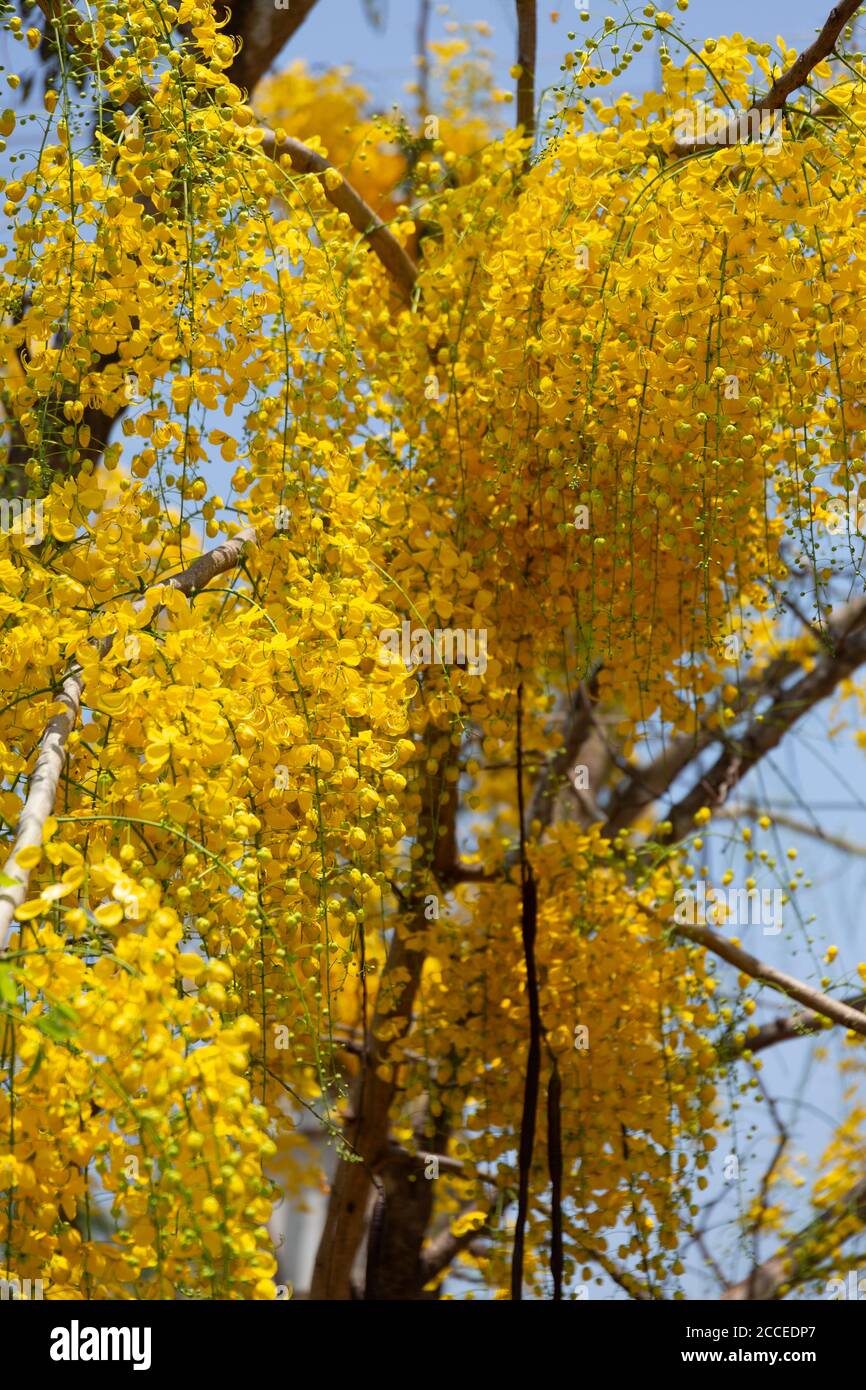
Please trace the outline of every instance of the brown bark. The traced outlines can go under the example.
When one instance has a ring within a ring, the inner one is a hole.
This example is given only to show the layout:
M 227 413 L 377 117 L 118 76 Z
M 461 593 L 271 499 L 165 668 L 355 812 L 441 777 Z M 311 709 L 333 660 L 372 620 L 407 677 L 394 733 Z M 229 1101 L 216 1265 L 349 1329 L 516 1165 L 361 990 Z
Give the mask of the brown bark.
M 535 133 L 535 77 L 537 54 L 537 21 L 536 0 L 516 0 L 518 28 L 517 63 L 521 70 L 517 83 L 516 121 L 530 141 Z
M 286 8 L 277 9 L 271 0 L 233 0 L 228 32 L 240 40 L 240 48 L 227 74 L 231 81 L 251 94 L 284 47 L 302 25 L 318 0 L 290 0 Z

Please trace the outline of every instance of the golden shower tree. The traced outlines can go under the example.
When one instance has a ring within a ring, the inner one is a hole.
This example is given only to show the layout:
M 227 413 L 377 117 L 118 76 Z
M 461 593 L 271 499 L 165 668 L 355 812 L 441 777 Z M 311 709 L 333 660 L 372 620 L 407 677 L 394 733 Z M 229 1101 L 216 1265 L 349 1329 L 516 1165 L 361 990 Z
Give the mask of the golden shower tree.
M 733 937 L 706 864 L 706 844 L 742 843 L 720 885 L 780 895 L 792 935 L 805 879 L 774 852 L 770 817 L 734 799 L 738 784 L 832 696 L 858 697 L 857 670 L 866 659 L 866 594 L 860 575 L 866 375 L 863 314 L 866 69 L 846 30 L 859 5 L 839 4 L 804 55 L 732 37 L 691 46 L 656 7 L 568 40 L 559 86 L 542 100 L 535 83 L 535 0 L 518 0 L 516 66 L 495 86 L 465 28 L 428 43 L 425 2 L 412 113 L 377 118 L 344 73 L 266 72 L 316 1 L 270 12 L 240 2 L 229 17 L 209 0 L 40 3 L 22 20 L 6 8 L 6 29 L 48 61 L 42 110 L 5 110 L 4 438 L 0 561 L 0 813 L 8 854 L 0 887 L 0 1246 L 5 1280 L 42 1279 L 50 1299 L 276 1298 L 276 1262 L 268 1229 L 276 1184 L 301 1192 L 312 1174 L 298 1119 L 313 1119 L 337 1151 L 311 1297 L 417 1300 L 479 1287 L 489 1297 L 576 1297 L 598 1275 L 640 1299 L 679 1295 L 727 1121 L 724 1095 L 760 1091 L 760 1052 L 797 1036 L 837 1029 L 855 1080 L 866 1022 L 855 959 L 793 975 Z M 846 1269 L 866 1214 L 863 1119 L 855 1099 L 799 1203 L 786 1131 L 770 1096 L 776 1153 L 739 1217 L 752 1268 L 724 1297 L 767 1297 Z M 605 100 L 604 90 L 646 44 L 660 45 L 662 90 Z

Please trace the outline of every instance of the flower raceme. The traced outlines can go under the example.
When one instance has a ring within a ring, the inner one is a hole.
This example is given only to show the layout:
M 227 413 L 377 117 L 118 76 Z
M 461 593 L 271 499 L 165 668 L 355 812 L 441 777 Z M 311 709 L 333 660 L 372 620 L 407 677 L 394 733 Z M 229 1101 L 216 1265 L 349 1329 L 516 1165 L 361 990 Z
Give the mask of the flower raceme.
M 49 818 L 16 862 L 31 880 L 0 975 L 4 1077 L 0 1092 L 0 1232 L 7 1277 L 44 1279 L 47 1298 L 275 1297 L 277 1268 L 268 1231 L 275 1185 L 298 1192 L 311 1171 L 296 1117 L 311 1110 L 329 1135 L 373 1037 L 377 1081 L 392 1088 L 391 1132 L 409 1145 L 419 1105 L 450 1142 L 454 1162 L 435 1185 L 435 1215 L 474 1230 L 513 1195 L 526 1036 L 520 900 L 513 874 L 518 689 L 523 690 L 521 748 L 537 766 L 556 744 L 555 713 L 592 671 L 628 755 L 654 719 L 670 735 L 720 720 L 710 695 L 730 675 L 729 632 L 765 622 L 786 532 L 807 546 L 829 496 L 858 478 L 866 383 L 862 343 L 864 147 L 847 125 L 795 123 L 769 165 L 750 147 L 664 166 L 658 150 L 675 138 L 667 97 L 563 98 L 554 136 L 529 165 L 520 133 L 497 133 L 454 103 L 436 138 L 402 153 L 395 128 L 370 121 L 346 87 L 330 133 L 314 79 L 269 81 L 258 113 L 227 78 L 233 49 L 210 2 L 97 4 L 82 31 L 116 55 L 94 80 L 103 99 L 92 137 L 69 95 L 46 95 L 42 140 L 5 189 L 11 236 L 2 266 L 6 472 L 42 502 L 39 540 L 14 524 L 0 532 L 0 816 L 11 847 L 42 736 L 66 672 L 80 671 L 83 701 Z M 611 1245 L 658 1287 L 681 1276 L 676 1237 L 690 1224 L 714 1143 L 714 982 L 698 949 L 666 933 L 673 882 L 656 864 L 641 881 L 631 849 L 588 825 L 534 826 L 530 851 L 539 888 L 538 954 L 543 1037 L 562 1074 L 567 1275 Z M 419 265 L 412 302 L 397 290 L 376 250 L 329 197 L 362 166 L 364 196 Z M 166 581 L 242 525 L 255 533 L 235 568 L 188 595 Z M 542 1144 L 534 1170 L 527 1278 L 540 1290 L 550 1222 Z M 298 175 L 280 137 L 283 116 L 341 168 Z M 743 101 L 752 68 L 736 38 L 707 53 Z M 691 110 L 708 73 L 691 60 L 667 81 Z M 507 1242 L 495 1234 L 482 1274 L 497 1297 L 506 1287 Z M 837 107 L 854 117 L 865 101 L 860 76 L 833 89 Z M 458 886 L 447 853 L 471 848 L 479 882 Z M 96 430 L 117 418 L 122 436 L 105 447 Z M 430 894 L 446 904 L 436 918 L 418 911 Z

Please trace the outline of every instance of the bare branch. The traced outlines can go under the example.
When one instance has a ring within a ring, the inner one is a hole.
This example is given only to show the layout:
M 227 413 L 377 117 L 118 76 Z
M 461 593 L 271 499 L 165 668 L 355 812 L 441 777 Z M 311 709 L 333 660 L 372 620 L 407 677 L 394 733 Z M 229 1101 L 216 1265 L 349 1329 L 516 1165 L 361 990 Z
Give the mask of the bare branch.
M 635 1301 L 656 1301 L 661 1300 L 662 1295 L 643 1284 L 627 1270 L 618 1265 L 605 1253 L 600 1250 L 581 1246 L 581 1252 L 587 1261 L 597 1262 L 607 1275 Z
M 745 1279 L 727 1288 L 720 1298 L 727 1301 L 764 1301 L 778 1299 L 786 1289 L 810 1274 L 810 1264 L 815 1258 L 815 1248 L 837 1224 L 851 1218 L 858 1223 L 866 1223 L 866 1179 L 861 1179 L 845 1196 L 820 1213 L 812 1222 L 765 1262 L 753 1268 Z
M 828 1018 L 854 1032 L 866 1036 L 866 1014 L 813 988 L 797 978 L 790 976 L 705 927 L 681 925 L 675 925 L 673 929 L 676 934 L 704 947 L 747 975 L 782 992 L 815 1013 Z
M 537 55 L 537 23 L 536 0 L 516 0 L 518 29 L 517 64 L 521 70 L 517 82 L 516 121 L 531 144 L 535 131 L 535 75 Z
M 772 1157 L 762 1176 L 757 1210 L 750 1231 L 753 1251 L 754 1267 L 749 1278 L 755 1279 L 758 1265 L 758 1253 L 761 1228 L 765 1220 L 770 1189 L 774 1174 L 790 1141 L 790 1135 L 783 1121 L 773 1098 L 767 1089 L 763 1080 L 759 1075 L 758 1079 L 761 1091 L 768 1105 L 772 1119 L 777 1131 L 777 1141 Z

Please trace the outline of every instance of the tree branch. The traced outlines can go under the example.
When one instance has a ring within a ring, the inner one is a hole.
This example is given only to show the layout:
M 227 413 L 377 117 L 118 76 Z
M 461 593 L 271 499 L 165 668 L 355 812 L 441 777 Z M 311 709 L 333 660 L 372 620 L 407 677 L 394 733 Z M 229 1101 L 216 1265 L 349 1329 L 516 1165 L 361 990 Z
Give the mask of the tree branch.
M 339 1159 L 332 1183 L 324 1229 L 318 1246 L 310 1290 L 311 1299 L 346 1301 L 352 1298 L 351 1272 L 355 1257 L 363 1239 L 372 1176 L 388 1161 L 390 1113 L 397 1093 L 396 1064 L 389 1059 L 390 1045 L 377 1037 L 382 1024 L 400 1024 L 403 1038 L 409 1030 L 426 954 L 424 944 L 417 939 L 428 925 L 423 911 L 425 883 L 418 881 L 407 898 L 412 905 L 408 919 L 394 930 L 366 1042 L 364 1064 L 354 1083 L 343 1129 L 354 1161 Z M 429 869 L 434 879 L 454 860 L 453 826 L 456 815 L 456 792 L 451 787 L 444 807 L 439 807 L 440 782 L 429 780 L 419 822 L 418 841 L 431 840 L 436 844 Z M 438 836 L 439 825 L 445 827 L 446 835 Z
M 580 1246 L 581 1252 L 588 1262 L 597 1262 L 607 1275 L 635 1301 L 661 1301 L 662 1294 L 643 1284 L 627 1270 L 618 1265 L 605 1253 L 598 1249 Z
M 632 824 L 645 809 L 666 792 L 688 765 L 725 736 L 705 722 L 697 733 L 679 735 L 650 763 L 637 767 L 614 790 L 607 804 L 604 833 L 610 836 Z M 738 715 L 761 699 L 781 699 L 784 683 L 801 668 L 801 659 L 782 652 L 757 674 L 748 674 L 742 682 L 733 707 Z M 819 638 L 827 661 L 832 660 L 866 624 L 866 596 L 862 596 L 841 607 L 834 623 L 829 623 L 824 634 L 815 633 L 816 642 Z M 849 674 L 840 669 L 836 676 L 837 682 Z M 855 665 L 865 657 L 862 651 Z
M 810 1246 L 824 1236 L 837 1224 L 850 1217 L 860 1224 L 866 1222 L 866 1179 L 861 1179 L 847 1194 L 818 1215 L 812 1222 L 765 1262 L 753 1268 L 744 1279 L 726 1289 L 720 1297 L 725 1301 L 765 1301 L 778 1299 L 785 1288 L 809 1273 Z
M 332 189 L 322 180 L 325 195 L 332 204 L 347 215 L 355 229 L 364 237 L 395 283 L 404 301 L 410 300 L 417 275 L 417 267 L 403 247 L 361 197 L 340 175 L 341 183 Z M 322 174 L 334 168 L 324 157 L 293 138 L 285 138 L 277 149 L 274 133 L 265 130 L 260 149 L 280 167 L 282 158 L 287 156 L 296 172 Z M 103 43 L 97 52 L 87 43 L 79 39 L 72 26 L 68 24 L 62 28 L 66 41 L 74 46 L 92 70 L 118 65 L 118 57 Z M 154 93 L 139 85 L 127 93 L 127 101 L 138 107 L 156 98 Z M 37 0 L 45 14 L 60 28 L 60 22 L 52 7 L 58 0 Z
M 866 658 L 866 598 L 846 606 L 841 623 L 830 630 L 832 649 L 816 660 L 814 666 L 790 687 L 776 691 L 767 712 L 753 716 L 745 734 L 729 741 L 714 764 L 689 792 L 665 816 L 671 827 L 665 839 L 675 842 L 683 839 L 692 827 L 694 814 L 705 806 L 715 809 L 723 805 L 732 790 L 762 758 L 779 744 L 783 736 L 820 701 L 829 696 L 840 682 L 849 677 Z
M 427 1243 L 421 1255 L 421 1284 L 422 1288 L 451 1264 L 459 1254 L 486 1233 L 494 1226 L 500 1211 L 502 1197 L 498 1196 L 489 1206 L 484 1222 L 479 1226 L 458 1235 L 454 1234 L 450 1225 Z M 472 1211 L 476 1207 L 470 1206 L 465 1210 Z
M 747 1034 L 742 1044 L 727 1043 L 721 1050 L 722 1061 L 729 1061 L 746 1052 L 752 1054 L 760 1052 L 781 1042 L 826 1031 L 831 1021 L 823 1014 L 810 1010 L 797 1010 L 790 1014 L 781 1016 L 762 1026 L 750 1038 Z M 861 1012 L 866 1008 L 866 995 L 860 993 L 841 1002 L 848 1008 Z
M 795 977 L 790 976 L 705 927 L 681 925 L 674 925 L 674 933 L 702 946 L 749 976 L 780 991 L 815 1013 L 828 1018 L 854 1032 L 866 1037 L 866 1014 L 813 988 Z
M 531 144 L 535 131 L 535 75 L 537 55 L 537 23 L 536 0 L 516 0 L 516 6 L 518 27 L 517 64 L 521 70 L 517 84 L 516 121 Z
M 341 183 L 332 189 L 322 179 L 322 185 L 329 201 L 340 211 L 347 215 L 352 225 L 366 240 L 394 281 L 406 303 L 410 300 L 417 277 L 417 266 L 405 250 L 377 215 L 341 176 Z M 277 144 L 274 134 L 267 130 L 260 147 L 265 155 L 279 165 L 282 158 L 287 155 L 295 172 L 303 174 L 313 173 L 322 175 L 335 167 L 321 155 L 291 137 L 286 137 Z
M 229 80 L 251 94 L 282 49 L 302 25 L 318 0 L 291 0 L 287 8 L 277 9 L 272 3 L 266 4 L 259 0 L 235 0 L 231 5 L 231 18 L 228 28 L 241 42 L 239 51 L 227 73 Z

